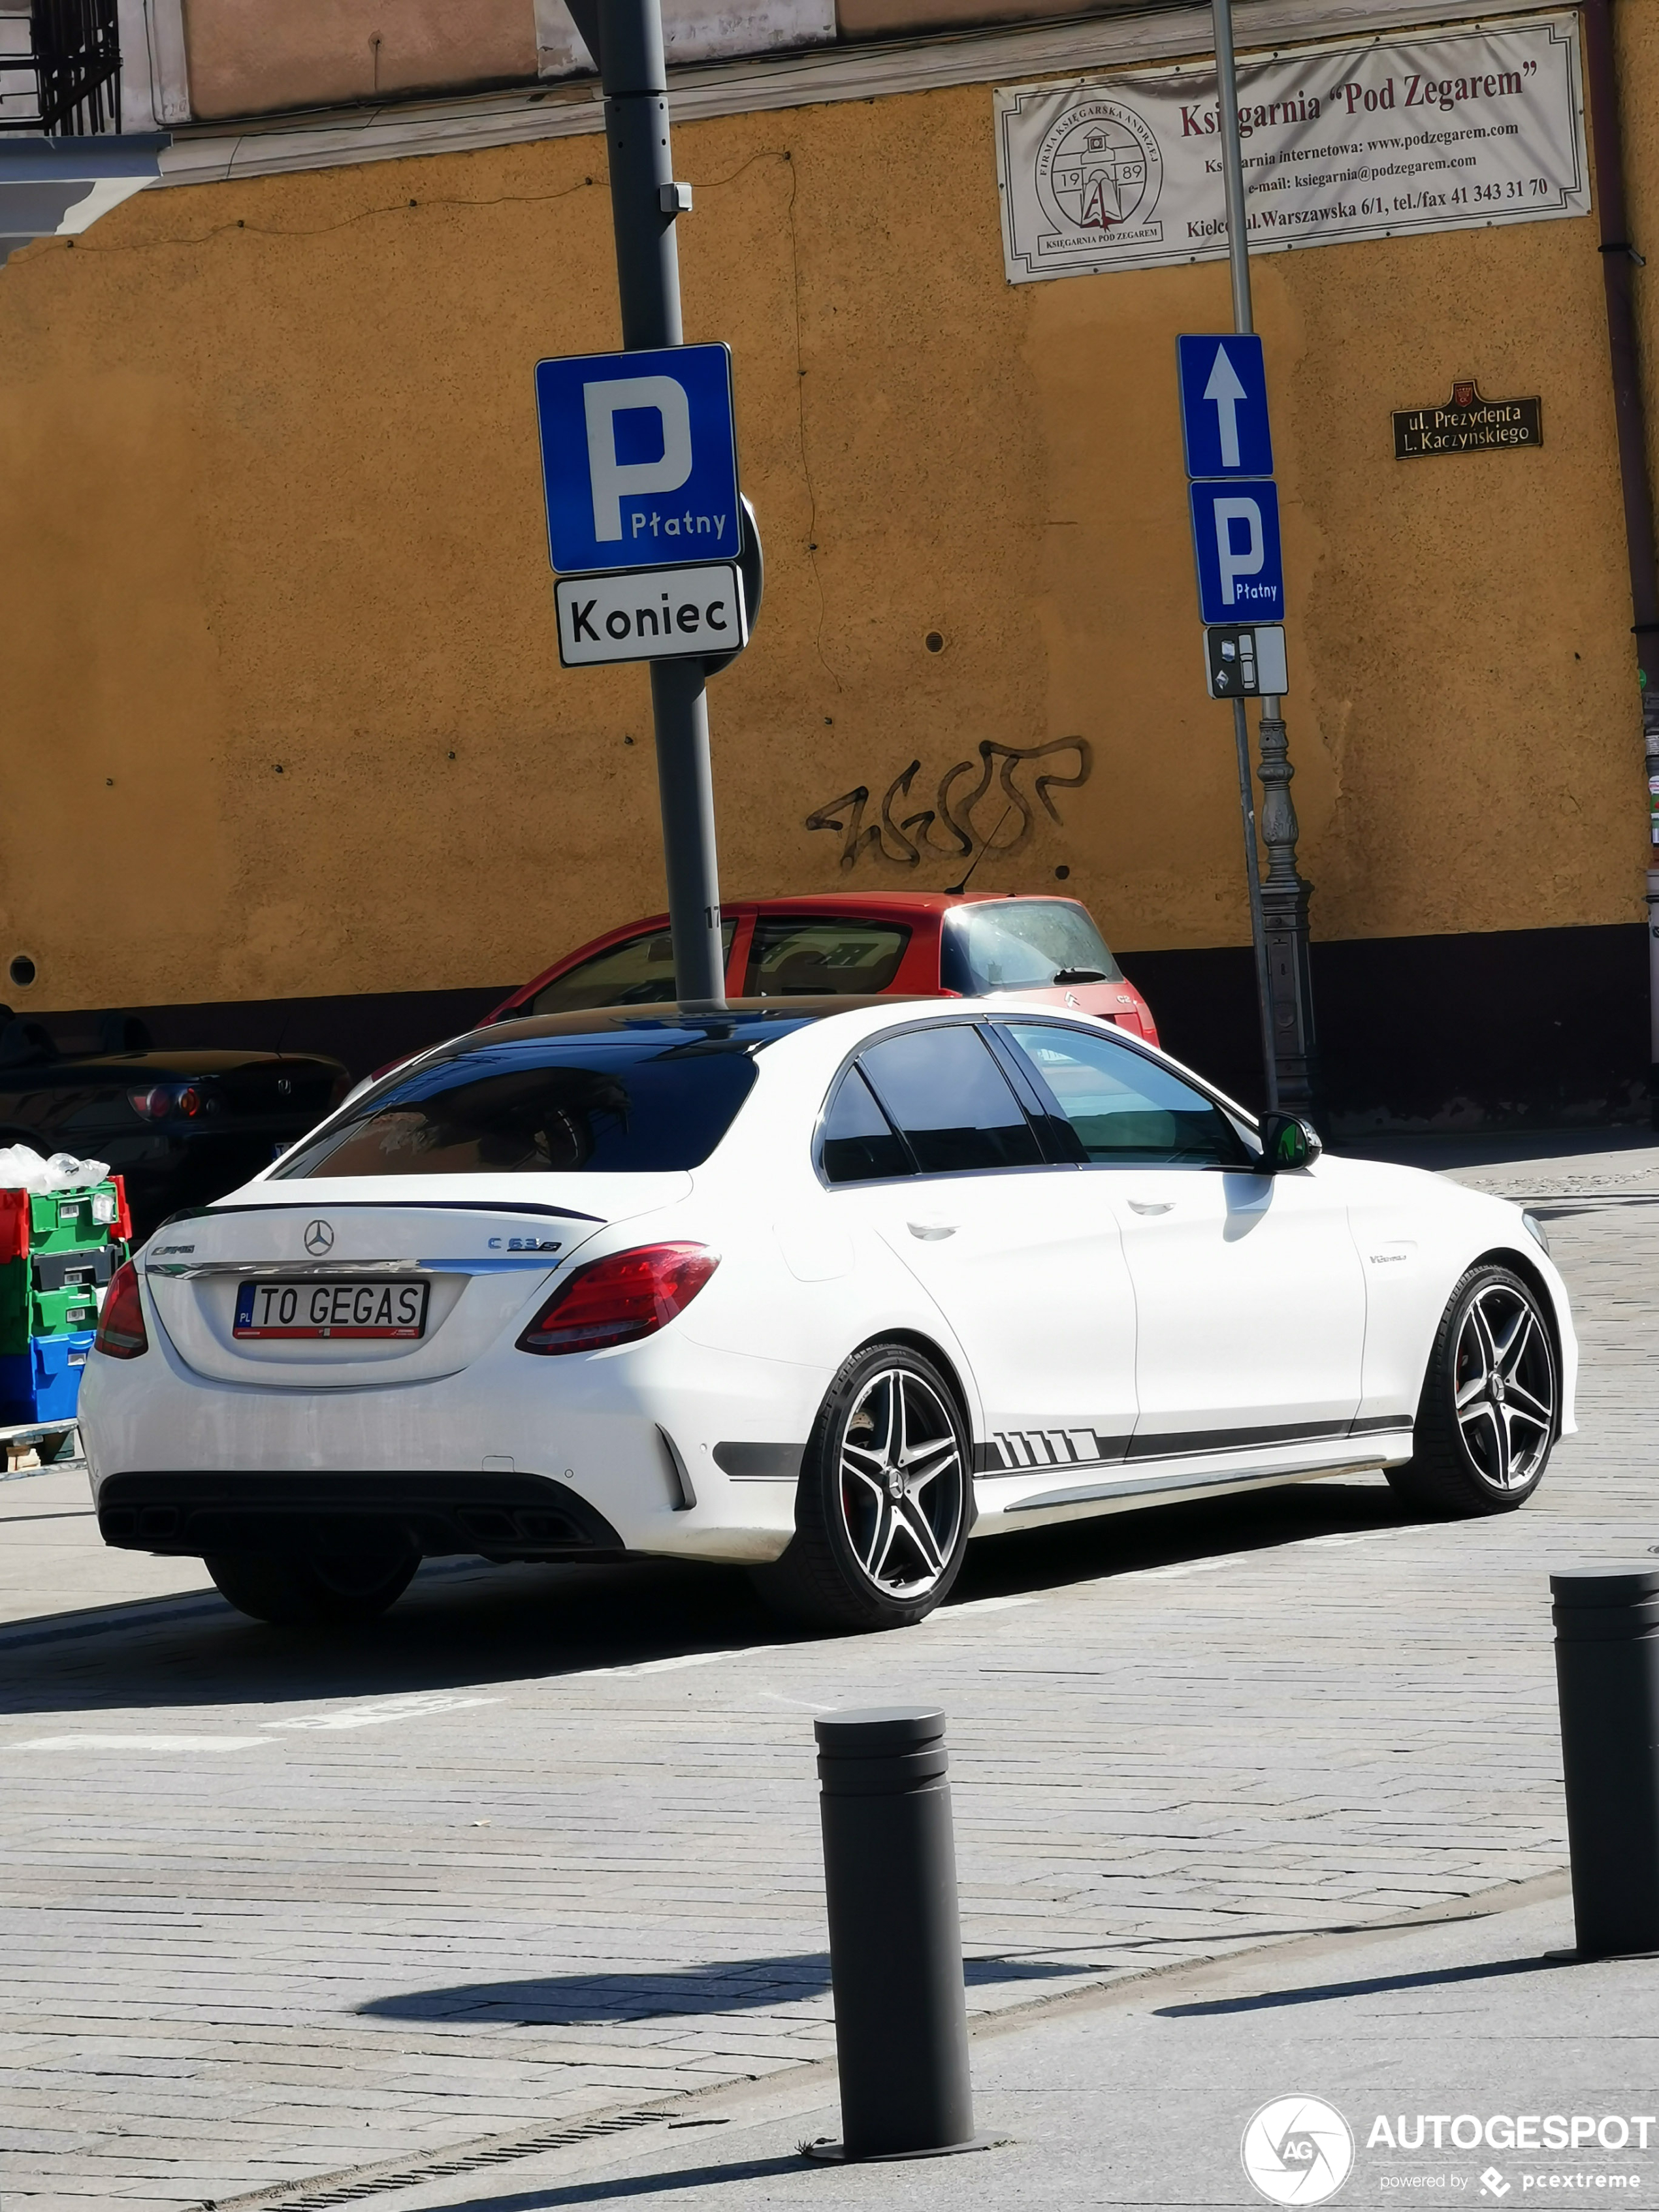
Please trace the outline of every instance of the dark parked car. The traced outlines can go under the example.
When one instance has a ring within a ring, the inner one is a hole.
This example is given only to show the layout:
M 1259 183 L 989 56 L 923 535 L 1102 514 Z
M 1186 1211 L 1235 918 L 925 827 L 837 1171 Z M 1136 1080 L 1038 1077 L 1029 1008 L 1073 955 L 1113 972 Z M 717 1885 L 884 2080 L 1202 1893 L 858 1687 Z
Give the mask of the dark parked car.
M 60 1151 L 104 1161 L 124 1178 L 136 1237 L 142 1238 L 172 1212 L 210 1201 L 240 1185 L 319 1121 L 345 1094 L 351 1079 L 342 1063 L 322 1055 L 212 1049 L 155 1051 L 141 1023 L 118 1015 L 101 1021 L 99 1051 L 61 1051 L 41 1023 L 14 1019 L 0 1009 L 0 1147 L 23 1143 L 46 1157 Z

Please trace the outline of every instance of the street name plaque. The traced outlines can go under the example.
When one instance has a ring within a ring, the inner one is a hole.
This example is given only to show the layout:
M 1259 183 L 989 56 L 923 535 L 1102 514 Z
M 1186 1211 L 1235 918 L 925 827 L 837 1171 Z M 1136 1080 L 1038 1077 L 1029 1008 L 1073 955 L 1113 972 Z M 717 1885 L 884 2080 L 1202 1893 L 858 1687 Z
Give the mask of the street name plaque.
M 1506 450 L 1541 447 L 1541 397 L 1536 396 L 1489 401 L 1481 395 L 1474 380 L 1455 382 L 1449 401 L 1441 405 L 1392 412 L 1395 459 L 1473 452 Z

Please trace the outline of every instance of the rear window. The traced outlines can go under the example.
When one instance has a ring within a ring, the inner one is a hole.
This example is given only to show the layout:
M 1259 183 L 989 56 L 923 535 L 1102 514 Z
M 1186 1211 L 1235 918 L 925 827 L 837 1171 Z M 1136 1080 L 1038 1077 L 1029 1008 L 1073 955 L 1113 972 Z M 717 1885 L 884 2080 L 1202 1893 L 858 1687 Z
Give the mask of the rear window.
M 694 1036 L 675 1030 L 511 1041 L 482 1045 L 388 1083 L 283 1161 L 274 1179 L 484 1173 L 648 1172 L 690 1169 L 702 1164 L 722 1138 L 754 1084 L 755 1068 L 747 1044 L 738 1038 Z
M 754 997 L 808 994 L 878 994 L 888 989 L 898 969 L 910 933 L 905 927 L 876 921 L 848 921 L 806 917 L 761 916 L 755 924 L 743 994 Z
M 981 902 L 950 910 L 945 917 L 941 951 L 941 980 L 945 988 L 970 997 L 1003 991 L 1049 988 L 1056 981 L 1122 981 L 1121 971 L 1087 911 L 1073 901 L 1021 900 Z

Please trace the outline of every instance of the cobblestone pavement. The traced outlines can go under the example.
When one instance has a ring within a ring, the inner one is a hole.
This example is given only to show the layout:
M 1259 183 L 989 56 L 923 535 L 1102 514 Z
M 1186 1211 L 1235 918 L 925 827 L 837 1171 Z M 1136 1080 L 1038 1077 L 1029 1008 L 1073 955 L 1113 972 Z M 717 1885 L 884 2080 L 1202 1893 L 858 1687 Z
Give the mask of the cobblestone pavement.
M 1182 1506 L 975 1547 L 959 1602 L 900 1637 L 781 1641 L 736 1577 L 664 1568 L 429 1571 L 378 1629 L 301 1646 L 197 1597 L 0 1629 L 0 1894 L 8 2001 L 0 2021 L 0 2191 L 11 2212 L 106 2201 L 180 2207 L 499 2136 L 510 2139 L 823 2058 L 830 2047 L 811 1721 L 821 1707 L 928 1696 L 949 1711 L 970 2004 L 1003 2009 L 1153 1966 L 1387 1918 L 1556 1870 L 1565 1861 L 1546 1575 L 1552 1565 L 1643 1559 L 1659 1536 L 1646 1437 L 1659 1266 L 1659 1151 L 1461 1168 L 1467 1179 L 1548 1199 L 1557 1254 L 1576 1292 L 1586 1358 L 1580 1437 L 1560 1449 L 1540 1498 L 1521 1514 L 1475 1523 L 1417 1524 L 1378 1480 L 1333 1481 L 1239 1501 Z

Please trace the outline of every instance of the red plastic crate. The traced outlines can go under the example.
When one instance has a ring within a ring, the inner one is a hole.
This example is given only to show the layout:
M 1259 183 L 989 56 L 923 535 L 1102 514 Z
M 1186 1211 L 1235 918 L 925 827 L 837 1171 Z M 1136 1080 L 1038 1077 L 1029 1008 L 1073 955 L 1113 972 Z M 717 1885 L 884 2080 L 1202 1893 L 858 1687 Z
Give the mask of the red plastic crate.
M 0 1189 L 0 1265 L 27 1258 L 30 1249 L 30 1194 L 23 1190 Z

